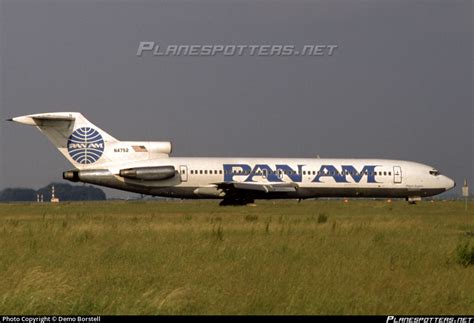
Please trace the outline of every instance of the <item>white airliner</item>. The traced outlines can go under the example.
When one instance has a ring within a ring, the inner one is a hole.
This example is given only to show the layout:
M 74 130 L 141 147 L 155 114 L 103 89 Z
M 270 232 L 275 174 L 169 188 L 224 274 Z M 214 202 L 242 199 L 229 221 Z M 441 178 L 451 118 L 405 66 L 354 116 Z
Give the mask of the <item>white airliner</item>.
M 75 112 L 55 112 L 21 116 L 8 120 L 24 124 L 35 126 L 45 135 L 73 165 L 74 169 L 63 173 L 63 178 L 75 182 L 89 183 L 148 195 L 181 198 L 205 198 L 222 199 L 220 205 L 239 205 L 251 203 L 256 199 L 301 199 L 325 197 L 369 197 L 404 198 L 412 202 L 447 191 L 455 186 L 455 182 L 432 167 L 414 162 L 398 160 L 372 159 L 242 158 L 207 158 L 169 157 L 171 150 L 171 142 L 139 142 L 118 140 L 88 121 L 82 114 Z

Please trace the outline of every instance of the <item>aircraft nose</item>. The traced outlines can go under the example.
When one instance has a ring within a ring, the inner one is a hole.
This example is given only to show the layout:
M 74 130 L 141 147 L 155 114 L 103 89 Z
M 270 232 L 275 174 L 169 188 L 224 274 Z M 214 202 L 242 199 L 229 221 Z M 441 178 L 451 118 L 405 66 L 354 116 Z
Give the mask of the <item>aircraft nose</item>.
M 447 191 L 455 187 L 456 185 L 455 181 L 448 177 L 446 177 L 446 191 Z

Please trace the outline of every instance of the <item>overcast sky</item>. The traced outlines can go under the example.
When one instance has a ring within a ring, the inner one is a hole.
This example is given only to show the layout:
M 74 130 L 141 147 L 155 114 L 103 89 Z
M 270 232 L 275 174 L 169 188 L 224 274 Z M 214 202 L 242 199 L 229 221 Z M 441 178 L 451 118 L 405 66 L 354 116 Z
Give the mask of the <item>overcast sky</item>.
M 348 1 L 78 1 L 1 1 L 1 41 L 1 119 L 27 114 L 56 111 L 78 111 L 115 137 L 125 140 L 172 140 L 174 156 L 366 157 L 412 160 L 431 165 L 457 181 L 459 190 L 464 177 L 473 182 L 472 1 Z M 61 181 L 62 171 L 73 168 L 36 128 L 0 121 L 0 187 L 41 187 L 52 181 Z M 153 41 L 162 45 L 224 44 L 229 45 L 338 45 L 333 55 L 276 57 L 263 56 L 165 57 L 136 55 L 139 41 Z

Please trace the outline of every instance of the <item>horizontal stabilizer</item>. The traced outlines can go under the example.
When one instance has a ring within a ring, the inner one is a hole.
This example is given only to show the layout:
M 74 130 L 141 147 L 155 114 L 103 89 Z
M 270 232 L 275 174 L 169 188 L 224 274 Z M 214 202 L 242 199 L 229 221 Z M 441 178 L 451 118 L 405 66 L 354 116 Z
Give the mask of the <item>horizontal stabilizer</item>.
M 44 113 L 46 114 L 27 115 L 9 119 L 7 120 L 23 124 L 35 126 L 49 126 L 47 125 L 53 126 L 58 123 L 65 122 L 69 123 L 76 120 L 73 114 L 63 113 Z
M 42 116 L 34 116 L 33 119 L 38 120 L 44 120 L 61 121 L 73 121 L 76 119 L 72 116 L 68 116 L 54 115 L 44 115 Z

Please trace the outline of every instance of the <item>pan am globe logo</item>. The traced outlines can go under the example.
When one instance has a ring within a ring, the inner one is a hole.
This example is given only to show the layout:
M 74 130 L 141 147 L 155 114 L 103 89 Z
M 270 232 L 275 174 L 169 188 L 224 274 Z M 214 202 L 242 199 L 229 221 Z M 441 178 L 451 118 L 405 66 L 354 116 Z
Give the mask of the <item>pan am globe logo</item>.
M 67 146 L 69 154 L 73 160 L 80 164 L 91 164 L 95 162 L 102 156 L 104 149 L 104 141 L 102 137 L 98 131 L 92 128 L 88 127 L 82 127 L 75 130 L 70 136 L 68 140 Z

